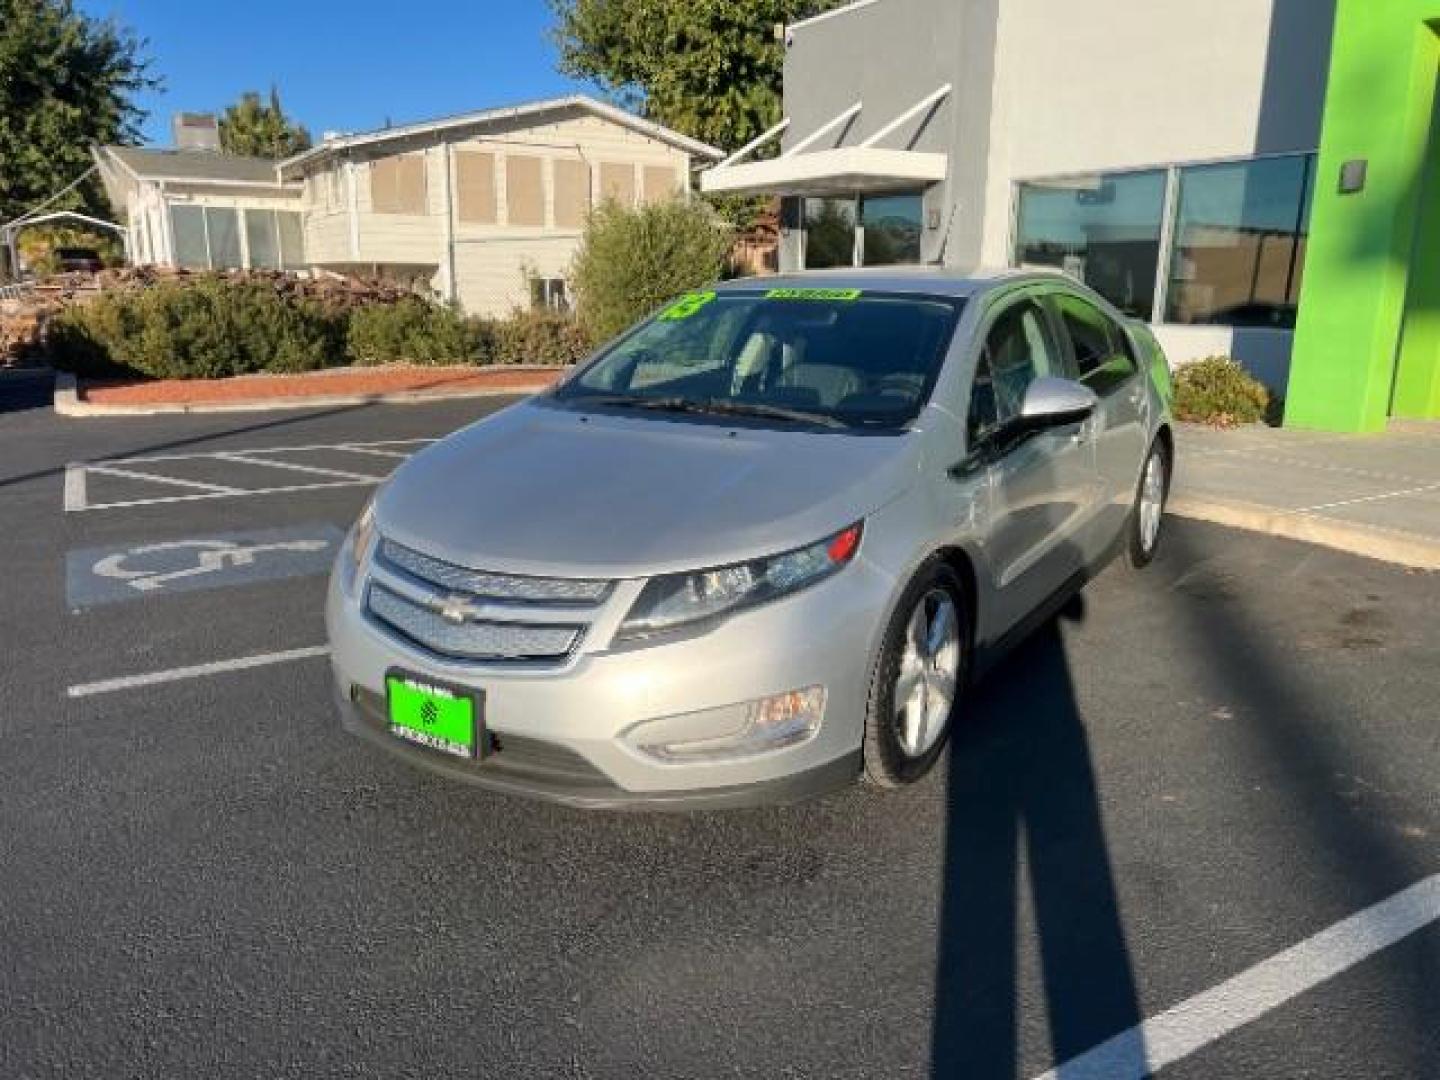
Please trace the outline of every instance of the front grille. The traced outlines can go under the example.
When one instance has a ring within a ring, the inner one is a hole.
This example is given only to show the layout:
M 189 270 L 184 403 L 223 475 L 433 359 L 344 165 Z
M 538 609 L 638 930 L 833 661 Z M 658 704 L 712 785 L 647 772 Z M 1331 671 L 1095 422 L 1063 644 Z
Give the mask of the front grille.
M 438 611 L 415 602 L 377 583 L 372 583 L 369 592 L 369 611 L 412 641 L 432 652 L 448 657 L 473 660 L 519 660 L 552 659 L 565 656 L 578 640 L 583 628 L 573 625 L 545 625 L 471 620 L 449 621 Z
M 560 662 L 574 651 L 614 583 L 606 580 L 535 577 L 493 573 L 448 563 L 385 539 L 379 545 L 366 595 L 366 609 L 371 618 L 415 646 L 442 658 L 478 662 Z
M 596 604 L 607 595 L 612 583 L 604 580 L 552 578 L 497 574 L 470 569 L 436 559 L 386 539 L 381 544 L 380 555 L 389 563 L 420 579 L 450 591 L 494 600 L 543 603 Z

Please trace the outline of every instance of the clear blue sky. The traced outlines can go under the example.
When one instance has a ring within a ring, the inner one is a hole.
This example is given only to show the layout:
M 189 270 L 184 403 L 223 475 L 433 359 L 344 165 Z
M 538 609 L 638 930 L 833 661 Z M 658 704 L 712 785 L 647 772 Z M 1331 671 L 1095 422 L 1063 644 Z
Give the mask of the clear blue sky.
M 545 0 L 449 0 L 382 4 L 371 0 L 249 0 L 241 5 L 219 0 L 80 0 L 79 6 L 94 16 L 115 18 L 149 40 L 148 53 L 166 86 L 139 102 L 151 113 L 143 128 L 148 143 L 170 145 L 169 118 L 176 111 L 219 111 L 249 88 L 263 92 L 277 84 L 287 113 L 306 125 L 317 140 L 323 130 L 357 131 L 471 110 L 571 92 L 583 87 L 557 74 L 555 51 L 545 35 L 553 20 Z

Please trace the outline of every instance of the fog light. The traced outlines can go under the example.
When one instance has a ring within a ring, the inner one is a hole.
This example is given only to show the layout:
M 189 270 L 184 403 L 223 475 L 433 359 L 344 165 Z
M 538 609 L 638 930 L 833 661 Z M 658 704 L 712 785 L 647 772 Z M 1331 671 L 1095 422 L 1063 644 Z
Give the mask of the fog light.
M 811 686 L 740 704 L 644 722 L 629 731 L 628 740 L 638 750 L 661 761 L 679 763 L 723 761 L 796 745 L 812 737 L 820 726 L 826 695 L 823 686 Z

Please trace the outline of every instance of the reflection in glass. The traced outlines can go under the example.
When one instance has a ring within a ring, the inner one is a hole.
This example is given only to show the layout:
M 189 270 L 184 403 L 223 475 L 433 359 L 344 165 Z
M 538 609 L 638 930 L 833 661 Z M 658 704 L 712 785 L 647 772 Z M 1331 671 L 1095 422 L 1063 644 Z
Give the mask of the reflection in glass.
M 1294 328 L 1308 224 L 1308 194 L 1311 157 L 1299 155 L 1183 168 L 1180 172 L 1179 205 L 1165 319 L 1172 322 Z
M 861 223 L 863 227 L 863 265 L 872 266 L 919 263 L 921 258 L 922 196 L 917 194 L 864 197 L 861 204 Z
M 822 268 L 854 265 L 855 205 L 852 199 L 818 199 L 806 198 L 804 202 L 805 232 L 805 268 Z
M 1166 178 L 1164 170 L 1103 174 L 1020 184 L 1015 259 L 1019 264 L 1057 267 L 1085 282 L 1127 314 L 1149 319 L 1152 313 L 1159 256 Z

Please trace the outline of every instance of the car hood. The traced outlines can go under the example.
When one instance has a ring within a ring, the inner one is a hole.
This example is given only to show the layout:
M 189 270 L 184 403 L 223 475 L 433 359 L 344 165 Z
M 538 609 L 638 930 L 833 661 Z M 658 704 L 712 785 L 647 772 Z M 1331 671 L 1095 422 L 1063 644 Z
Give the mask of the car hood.
M 376 500 L 376 522 L 383 536 L 460 565 L 519 574 L 624 578 L 717 565 L 781 551 L 814 542 L 859 520 L 898 494 L 914 478 L 918 465 L 918 433 L 864 434 L 716 423 L 703 419 L 582 413 L 535 401 L 518 404 L 429 446 L 401 466 Z

